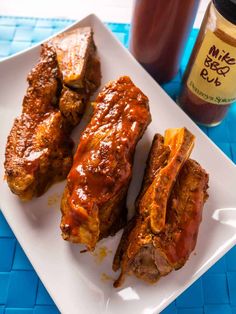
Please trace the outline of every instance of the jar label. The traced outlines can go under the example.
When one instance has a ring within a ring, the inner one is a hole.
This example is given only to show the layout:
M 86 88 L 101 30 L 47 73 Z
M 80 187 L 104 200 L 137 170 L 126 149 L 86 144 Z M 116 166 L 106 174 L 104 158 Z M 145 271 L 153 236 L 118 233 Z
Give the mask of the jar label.
M 233 46 L 226 43 L 219 38 L 211 31 L 207 30 L 206 34 L 191 70 L 187 83 L 188 89 L 200 98 L 207 102 L 222 105 L 231 103 L 236 100 L 236 47 Z

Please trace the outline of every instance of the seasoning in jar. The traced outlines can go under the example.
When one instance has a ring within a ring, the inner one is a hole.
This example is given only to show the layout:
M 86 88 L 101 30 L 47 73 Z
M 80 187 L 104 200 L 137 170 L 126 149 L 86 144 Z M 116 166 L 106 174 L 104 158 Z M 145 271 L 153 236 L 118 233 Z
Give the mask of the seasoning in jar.
M 172 79 L 178 73 L 181 58 L 185 43 L 192 28 L 200 0 L 136 0 L 134 6 L 131 28 L 130 47 L 130 51 L 134 56 L 142 65 L 159 83 L 163 83 Z
M 230 106 L 236 99 L 236 0 L 212 0 L 208 7 L 195 45 L 183 78 L 182 87 L 178 102 L 185 112 L 198 123 L 207 126 L 214 126 L 219 124 L 225 116 Z

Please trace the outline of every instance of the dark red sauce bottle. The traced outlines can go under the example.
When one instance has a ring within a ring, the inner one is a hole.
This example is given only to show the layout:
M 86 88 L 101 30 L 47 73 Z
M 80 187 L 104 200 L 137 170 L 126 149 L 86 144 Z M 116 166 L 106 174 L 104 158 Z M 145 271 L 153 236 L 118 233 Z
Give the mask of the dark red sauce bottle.
M 131 31 L 130 50 L 135 57 L 143 66 L 159 83 L 163 83 L 172 79 L 177 73 L 179 69 L 180 61 L 186 41 L 193 25 L 199 3 L 199 0 L 135 0 Z

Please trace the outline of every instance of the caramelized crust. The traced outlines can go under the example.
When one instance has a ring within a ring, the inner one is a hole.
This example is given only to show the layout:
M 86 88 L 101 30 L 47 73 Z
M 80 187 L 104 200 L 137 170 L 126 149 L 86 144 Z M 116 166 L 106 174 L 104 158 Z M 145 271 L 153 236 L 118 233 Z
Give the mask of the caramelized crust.
M 59 108 L 63 116 L 72 126 L 76 126 L 80 121 L 84 112 L 86 103 L 86 95 L 77 92 L 65 86 L 63 86 L 59 103 Z
M 101 75 L 100 62 L 96 54 L 96 48 L 93 39 L 93 33 L 91 27 L 85 27 L 66 32 L 66 35 L 63 33 L 50 40 L 47 44 L 55 48 L 59 68 L 62 75 L 62 89 L 59 104 L 59 108 L 64 118 L 70 125 L 72 127 L 76 126 L 80 121 L 85 110 L 86 104 L 88 102 L 90 95 L 94 93 L 100 85 L 101 81 Z
M 28 77 L 29 86 L 23 102 L 23 111 L 20 117 L 16 119 L 7 141 L 6 152 L 5 166 L 7 182 L 13 193 L 17 194 L 22 200 L 27 200 L 35 196 L 41 195 L 48 186 L 54 181 L 64 178 L 68 172 L 72 164 L 71 151 L 73 146 L 69 136 L 69 131 L 64 123 L 61 113 L 55 106 L 57 102 L 58 92 L 58 85 L 60 74 L 57 65 L 55 51 L 46 45 L 43 44 L 40 62 L 36 66 L 31 72 Z
M 208 197 L 207 191 L 208 185 L 208 175 L 196 161 L 188 159 L 182 169 L 173 189 L 168 204 L 168 213 L 165 227 L 158 237 L 156 237 L 154 246 L 157 247 L 164 251 L 169 263 L 174 269 L 178 269 L 184 265 L 190 254 L 194 249 L 196 244 L 199 226 L 202 219 L 202 211 L 204 204 Z
M 67 185 L 63 197 L 61 206 L 62 214 L 62 219 L 61 226 L 63 239 L 71 241 L 85 244 L 89 250 L 93 250 L 98 240 L 115 232 L 122 220 L 126 215 L 125 199 L 132 173 L 133 156 L 137 142 L 141 137 L 150 121 L 150 116 L 147 97 L 136 87 L 128 77 L 122 77 L 115 81 L 109 83 L 97 97 L 95 108 L 92 118 L 82 135 L 74 159 L 73 166 L 67 178 Z
M 180 129 L 171 129 L 167 130 L 165 135 L 164 144 L 170 148 L 170 152 L 166 166 L 161 169 L 157 177 L 156 175 L 140 201 L 139 208 L 140 212 L 144 215 L 150 215 L 150 222 L 151 228 L 154 233 L 160 232 L 163 228 L 165 224 L 167 202 L 174 183 L 182 166 L 189 156 L 192 150 L 194 143 L 194 136 L 185 128 Z
M 142 198 L 160 170 L 165 166 L 166 166 L 170 153 L 170 147 L 165 145 L 164 144 L 163 137 L 159 134 L 155 134 L 154 138 L 153 139 L 152 144 L 148 157 L 145 171 L 142 184 L 141 189 L 136 201 L 136 208 L 139 212 L 139 203 Z
M 35 196 L 39 196 L 54 182 L 64 179 L 68 173 L 72 163 L 72 152 L 73 144 L 70 138 L 70 134 L 74 126 L 79 123 L 90 95 L 100 85 L 100 64 L 95 54 L 95 47 L 92 40 L 92 30 L 87 28 L 85 29 L 78 29 L 70 33 L 66 33 L 56 37 L 57 47 L 53 46 L 52 41 L 42 45 L 41 54 L 39 62 L 32 70 L 28 76 L 28 88 L 23 101 L 21 116 L 15 120 L 14 124 L 8 138 L 5 156 L 5 173 L 8 184 L 12 192 L 16 194 L 23 200 L 29 200 Z M 65 77 L 63 69 L 58 64 L 57 48 L 64 42 L 65 37 L 67 46 L 64 45 L 64 50 L 60 55 L 60 59 L 63 64 L 63 59 L 68 60 L 68 56 L 77 49 L 77 53 L 70 62 L 71 70 L 74 69 L 82 82 L 90 81 L 90 85 L 84 83 L 84 88 L 77 90 L 72 90 L 64 85 L 69 76 Z M 79 43 L 78 40 L 82 31 L 83 35 L 87 32 L 90 37 L 90 41 Z M 79 62 L 83 63 L 83 70 L 81 74 L 76 66 Z M 71 47 L 70 42 L 74 37 L 73 44 Z M 83 53 L 80 57 L 80 48 Z M 91 67 L 95 64 L 94 68 Z
M 63 32 L 48 42 L 55 48 L 57 56 L 58 63 L 63 77 L 64 84 L 70 87 L 77 88 L 85 88 L 86 82 L 85 78 L 86 76 L 86 72 L 88 69 L 88 65 L 91 61 L 91 56 L 93 56 L 95 51 L 95 46 L 93 40 L 93 33 L 90 27 L 85 27 L 78 29 L 66 33 L 66 37 Z
M 207 174 L 195 160 L 188 159 L 181 169 L 168 199 L 165 225 L 160 233 L 153 233 L 150 222 L 150 213 L 143 215 L 140 209 L 140 202 L 137 203 L 137 212 L 124 231 L 113 262 L 113 270 L 117 271 L 121 267 L 121 272 L 119 278 L 115 281 L 114 286 L 117 287 L 123 283 L 125 274 L 134 274 L 135 276 L 151 283 L 156 282 L 161 276 L 165 276 L 174 269 L 178 269 L 183 266 L 194 249 L 196 244 L 198 231 L 202 216 L 203 205 L 207 198 L 208 178 Z M 149 155 L 142 188 L 138 199 L 142 198 L 147 189 L 166 166 L 171 155 L 168 147 L 164 145 L 164 139 L 161 135 L 156 135 Z

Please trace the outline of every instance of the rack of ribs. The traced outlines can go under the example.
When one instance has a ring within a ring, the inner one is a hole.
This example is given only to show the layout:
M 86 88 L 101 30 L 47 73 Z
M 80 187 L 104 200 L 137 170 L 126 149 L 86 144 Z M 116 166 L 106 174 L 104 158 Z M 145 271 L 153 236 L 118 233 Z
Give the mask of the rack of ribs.
M 129 77 L 120 77 L 118 80 L 108 83 L 98 96 L 95 102 L 95 107 L 93 115 L 90 122 L 82 134 L 74 159 L 73 165 L 67 178 L 67 185 L 64 192 L 61 205 L 62 216 L 61 227 L 63 239 L 73 242 L 85 244 L 88 250 L 93 250 L 98 240 L 115 233 L 121 226 L 126 219 L 126 196 L 128 187 L 131 179 L 133 158 L 137 142 L 141 138 L 151 119 L 149 110 L 148 99 L 133 83 Z
M 176 270 L 182 267 L 186 262 L 189 256 L 194 249 L 196 244 L 199 226 L 202 218 L 202 210 L 208 195 L 206 191 L 208 187 L 208 175 L 196 161 L 188 159 L 193 146 L 194 137 L 186 128 L 181 129 L 170 129 L 166 131 L 164 139 L 159 133 L 155 135 L 148 159 L 142 186 L 140 193 L 136 201 L 136 214 L 134 218 L 130 220 L 124 231 L 113 262 L 113 270 L 116 271 L 121 267 L 121 272 L 119 278 L 115 281 L 114 286 L 119 287 L 123 282 L 126 274 L 134 274 L 135 276 L 151 283 L 156 282 L 161 276 L 165 276 L 174 269 Z
M 51 184 L 66 178 L 72 164 L 72 155 L 73 143 L 70 136 L 72 130 L 80 121 L 90 96 L 100 85 L 100 63 L 96 55 L 96 50 L 93 38 L 93 33 L 90 27 L 76 29 L 70 32 L 66 32 L 43 44 L 41 48 L 40 60 L 27 77 L 28 87 L 23 102 L 21 115 L 15 121 L 8 137 L 5 155 L 5 176 L 10 189 L 23 200 L 29 200 L 35 196 L 41 196 Z

